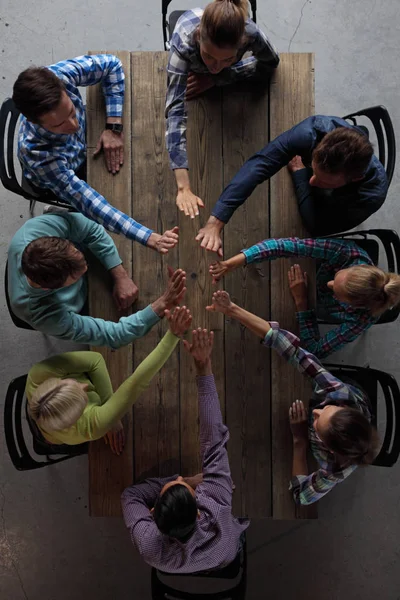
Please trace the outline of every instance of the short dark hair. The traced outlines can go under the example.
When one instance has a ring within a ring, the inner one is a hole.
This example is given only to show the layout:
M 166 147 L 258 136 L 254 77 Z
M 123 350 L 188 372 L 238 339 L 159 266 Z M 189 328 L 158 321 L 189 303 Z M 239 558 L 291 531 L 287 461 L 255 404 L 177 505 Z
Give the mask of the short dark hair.
M 153 516 L 156 524 L 161 533 L 170 537 L 175 538 L 182 542 L 186 542 L 191 536 L 195 528 L 197 516 L 197 504 L 195 498 L 187 487 L 181 484 L 177 484 L 168 488 L 163 494 L 159 496 L 155 504 Z
M 341 127 L 327 133 L 313 151 L 312 157 L 320 169 L 328 173 L 335 174 L 343 173 L 347 179 L 362 177 L 367 169 L 373 155 L 373 147 L 367 136 L 351 128 Z
M 353 464 L 362 465 L 371 463 L 375 457 L 378 443 L 378 436 L 375 429 L 364 414 L 358 409 L 346 406 L 333 414 L 326 429 L 321 436 L 325 445 L 333 452 L 341 464 L 349 465 Z
M 20 73 L 14 85 L 12 98 L 18 110 L 30 121 L 34 123 L 39 123 L 41 117 L 45 114 L 55 109 L 60 102 L 62 93 L 66 89 L 63 81 L 56 76 L 51 70 L 45 67 L 38 67 L 32 66 Z
M 69 240 L 57 237 L 40 237 L 28 244 L 24 250 L 21 262 L 23 273 L 31 280 L 38 285 L 44 288 L 54 289 L 61 288 L 65 283 L 69 276 L 74 276 L 82 270 L 86 263 L 85 259 L 83 255 L 76 255 L 71 251 L 74 247 L 73 243 Z

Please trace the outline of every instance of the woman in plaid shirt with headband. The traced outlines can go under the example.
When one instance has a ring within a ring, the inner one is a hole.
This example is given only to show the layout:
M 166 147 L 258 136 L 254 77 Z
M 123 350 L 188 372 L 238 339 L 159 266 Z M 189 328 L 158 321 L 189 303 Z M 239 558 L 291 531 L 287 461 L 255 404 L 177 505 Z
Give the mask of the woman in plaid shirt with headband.
M 214 86 L 221 86 L 246 78 L 257 76 L 265 76 L 279 65 L 279 56 L 274 46 L 254 22 L 248 18 L 248 0 L 215 0 L 202 9 L 198 8 L 185 12 L 177 22 L 172 38 L 168 64 L 168 85 L 166 101 L 166 116 L 167 122 L 166 141 L 170 159 L 170 166 L 174 170 L 178 189 L 176 202 L 179 209 L 192 218 L 199 214 L 198 206 L 204 207 L 203 201 L 192 192 L 189 178 L 186 145 L 186 132 L 187 116 L 185 100 L 191 100 L 206 90 Z M 250 51 L 254 55 L 243 59 L 244 54 Z
M 212 304 L 206 310 L 220 312 L 238 321 L 262 339 L 265 346 L 272 348 L 299 371 L 312 379 L 313 392 L 310 401 L 311 409 L 308 416 L 302 401 L 297 400 L 290 405 L 289 418 L 293 439 L 293 465 L 290 489 L 297 504 L 307 505 L 316 502 L 349 476 L 358 466 L 370 464 L 376 455 L 378 439 L 376 431 L 370 424 L 371 412 L 369 401 L 365 393 L 357 387 L 345 383 L 328 372 L 315 356 L 300 347 L 300 340 L 292 333 L 280 328 L 278 323 L 273 322 L 269 323 L 232 303 L 228 293 L 224 291 L 214 292 Z M 307 449 L 308 443 L 320 468 L 309 475 L 307 461 Z
M 309 308 L 307 294 L 307 275 L 301 271 L 299 265 L 292 266 L 288 274 L 289 284 L 296 308 L 296 316 L 299 324 L 301 344 L 308 350 L 320 358 L 324 358 L 352 341 L 378 321 L 381 314 L 399 303 L 400 299 L 400 278 L 397 274 L 385 272 L 374 265 L 368 254 L 352 241 L 340 239 L 322 238 L 313 239 L 283 238 L 281 239 L 267 239 L 245 250 L 228 260 L 212 263 L 209 270 L 215 282 L 232 270 L 252 263 L 284 257 L 309 257 L 321 261 L 317 273 L 317 311 Z M 341 324 L 321 336 L 319 331 L 317 315 L 325 320 L 332 317 Z

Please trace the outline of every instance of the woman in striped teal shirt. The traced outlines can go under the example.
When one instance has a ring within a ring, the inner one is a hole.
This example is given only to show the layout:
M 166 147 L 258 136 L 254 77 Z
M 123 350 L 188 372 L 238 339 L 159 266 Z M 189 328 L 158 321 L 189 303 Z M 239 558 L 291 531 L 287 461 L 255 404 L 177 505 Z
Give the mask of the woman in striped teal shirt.
M 375 266 L 367 253 L 353 242 L 348 240 L 325 238 L 309 239 L 284 238 L 280 239 L 267 239 L 247 249 L 227 260 L 212 263 L 209 270 L 215 282 L 232 270 L 256 262 L 284 257 L 310 257 L 320 261 L 316 277 L 317 297 L 317 311 L 309 308 L 307 294 L 307 277 L 297 264 L 288 271 L 289 283 L 296 308 L 296 316 L 299 323 L 301 344 L 308 350 L 318 357 L 323 358 L 336 351 L 356 338 L 379 320 L 380 314 L 400 303 L 400 277 L 393 273 L 387 273 Z M 341 323 L 321 337 L 319 330 L 317 315 L 327 322 L 331 319 Z

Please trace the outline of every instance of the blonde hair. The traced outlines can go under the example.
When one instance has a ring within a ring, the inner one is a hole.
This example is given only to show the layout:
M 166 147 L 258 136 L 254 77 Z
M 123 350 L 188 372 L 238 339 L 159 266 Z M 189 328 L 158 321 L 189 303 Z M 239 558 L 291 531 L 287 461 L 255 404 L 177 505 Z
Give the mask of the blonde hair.
M 87 404 L 87 395 L 78 382 L 70 380 L 66 381 L 56 378 L 50 378 L 39 385 L 28 402 L 28 410 L 30 415 L 40 428 L 41 427 L 47 431 L 59 431 L 67 428 L 75 424 L 82 414 Z
M 351 305 L 358 307 L 364 307 L 369 309 L 374 316 L 378 316 L 386 310 L 395 306 L 400 302 L 400 276 L 394 273 L 388 273 L 375 266 L 369 265 L 356 265 L 348 269 L 348 275 L 344 284 L 344 288 Z
M 248 0 L 215 0 L 206 6 L 201 19 L 199 32 L 201 41 L 208 40 L 216 46 L 222 48 L 237 47 L 241 42 L 245 29 L 245 23 L 248 16 Z

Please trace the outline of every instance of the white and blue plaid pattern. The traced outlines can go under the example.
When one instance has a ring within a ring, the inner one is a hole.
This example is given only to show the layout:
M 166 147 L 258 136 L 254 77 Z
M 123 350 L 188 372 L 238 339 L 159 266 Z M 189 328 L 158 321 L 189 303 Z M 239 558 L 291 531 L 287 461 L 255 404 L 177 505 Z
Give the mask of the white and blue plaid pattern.
M 64 82 L 67 93 L 74 105 L 79 125 L 77 133 L 69 135 L 52 133 L 38 125 L 30 122 L 25 117 L 21 117 L 18 145 L 18 155 L 25 177 L 38 187 L 47 188 L 87 217 L 101 224 L 110 231 L 123 234 L 130 239 L 138 241 L 145 245 L 152 231 L 109 204 L 105 198 L 74 173 L 86 160 L 86 119 L 85 108 L 77 86 L 88 86 L 101 83 L 105 99 L 107 117 L 122 117 L 124 96 L 124 74 L 121 62 L 116 56 L 104 54 L 80 57 L 63 61 L 48 67 Z
M 167 121 L 166 140 L 167 148 L 169 153 L 171 169 L 188 168 L 186 145 L 186 135 L 187 113 L 185 105 L 185 96 L 188 76 L 189 72 L 210 74 L 207 67 L 202 61 L 196 35 L 204 9 L 197 8 L 186 12 L 178 19 L 171 41 L 168 66 L 168 86 L 166 100 L 166 117 Z M 237 51 L 237 62 L 213 77 L 217 86 L 229 84 L 241 79 L 250 77 L 255 75 L 259 66 L 272 69 L 277 67 L 279 63 L 279 56 L 274 46 L 267 37 L 252 20 L 247 19 L 245 29 L 244 43 Z M 254 55 L 243 59 L 243 55 L 249 51 Z

